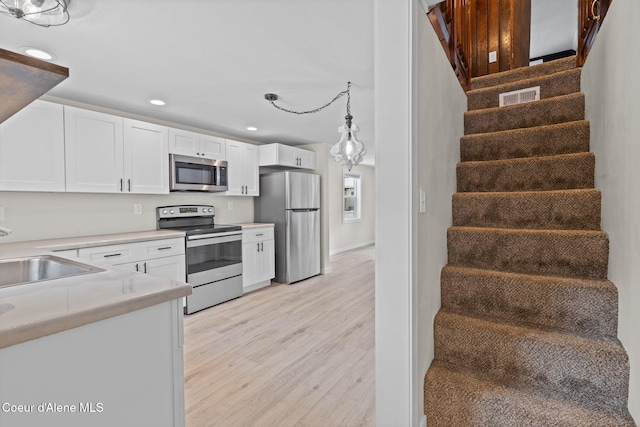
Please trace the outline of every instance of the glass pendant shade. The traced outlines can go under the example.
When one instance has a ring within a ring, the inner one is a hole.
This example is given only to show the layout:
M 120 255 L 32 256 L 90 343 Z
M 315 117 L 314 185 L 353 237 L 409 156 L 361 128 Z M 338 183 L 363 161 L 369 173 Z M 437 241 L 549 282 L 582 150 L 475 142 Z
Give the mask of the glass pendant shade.
M 349 172 L 355 164 L 356 165 L 362 162 L 363 158 L 366 153 L 366 147 L 356 138 L 356 133 L 359 129 L 355 123 L 352 123 L 350 127 L 346 124 L 337 129 L 340 134 L 341 132 L 341 137 L 339 141 L 331 147 L 330 154 L 335 158 L 336 162 L 342 162 L 343 165 L 348 167 Z
M 0 0 L 0 13 L 11 15 L 16 18 L 21 19 L 40 26 L 46 27 L 64 25 L 69 21 L 69 14 L 67 10 L 69 1 L 67 0 Z

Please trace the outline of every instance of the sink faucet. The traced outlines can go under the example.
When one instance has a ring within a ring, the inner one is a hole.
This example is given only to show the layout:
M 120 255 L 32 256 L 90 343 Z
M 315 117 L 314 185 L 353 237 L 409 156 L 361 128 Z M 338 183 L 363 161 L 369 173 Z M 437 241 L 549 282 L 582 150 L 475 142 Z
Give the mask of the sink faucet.
M 12 233 L 13 230 L 3 227 L 0 226 L 0 237 L 4 237 Z

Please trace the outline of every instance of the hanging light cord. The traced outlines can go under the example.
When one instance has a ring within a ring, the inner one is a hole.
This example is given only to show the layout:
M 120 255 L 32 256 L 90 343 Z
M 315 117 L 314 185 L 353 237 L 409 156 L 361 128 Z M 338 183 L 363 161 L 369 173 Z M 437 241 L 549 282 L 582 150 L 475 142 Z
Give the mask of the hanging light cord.
M 330 101 L 322 106 L 312 110 L 304 111 L 296 111 L 287 109 L 279 106 L 275 104 L 275 101 L 278 100 L 278 95 L 272 94 L 265 94 L 265 99 L 271 103 L 274 107 L 278 109 L 286 112 L 300 115 L 314 113 L 318 112 L 334 103 L 337 100 L 346 94 L 347 96 L 347 116 L 351 116 L 350 109 L 350 92 L 351 82 L 348 82 L 347 89 L 343 91 L 338 94 Z

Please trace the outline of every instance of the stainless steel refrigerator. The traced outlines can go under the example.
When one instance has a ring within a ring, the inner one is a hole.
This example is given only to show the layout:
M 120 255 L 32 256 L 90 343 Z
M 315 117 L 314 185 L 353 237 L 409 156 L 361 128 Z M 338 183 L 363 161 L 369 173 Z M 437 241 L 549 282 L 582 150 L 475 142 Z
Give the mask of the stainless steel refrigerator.
M 254 199 L 255 222 L 275 223 L 275 280 L 282 283 L 292 283 L 302 280 L 320 273 L 320 175 L 300 172 L 286 171 L 260 175 L 260 196 Z

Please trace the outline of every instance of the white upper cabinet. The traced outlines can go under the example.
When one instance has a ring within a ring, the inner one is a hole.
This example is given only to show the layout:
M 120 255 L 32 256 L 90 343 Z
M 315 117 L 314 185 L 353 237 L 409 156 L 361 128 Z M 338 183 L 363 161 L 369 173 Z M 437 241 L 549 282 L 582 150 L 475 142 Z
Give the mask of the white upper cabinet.
M 64 111 L 66 174 L 66 190 L 72 192 L 168 194 L 168 128 L 148 123 L 126 119 L 113 115 L 65 106 Z
M 63 111 L 62 105 L 38 100 L 33 102 L 0 125 L 0 191 L 36 191 L 59 192 L 65 191 L 65 173 Z
M 127 187 L 126 192 L 148 194 L 165 194 L 169 192 L 169 181 L 168 174 L 169 170 L 168 157 L 168 131 L 166 127 L 124 118 L 124 171 Z
M 315 152 L 312 151 L 277 143 L 273 143 L 260 146 L 260 166 L 275 169 L 315 169 Z
M 226 144 L 228 183 L 228 191 L 224 194 L 228 195 L 255 196 L 259 196 L 259 148 L 255 145 L 231 140 L 227 140 Z
M 169 128 L 169 152 L 177 154 L 220 160 L 226 160 L 226 140 L 222 138 L 179 129 Z

